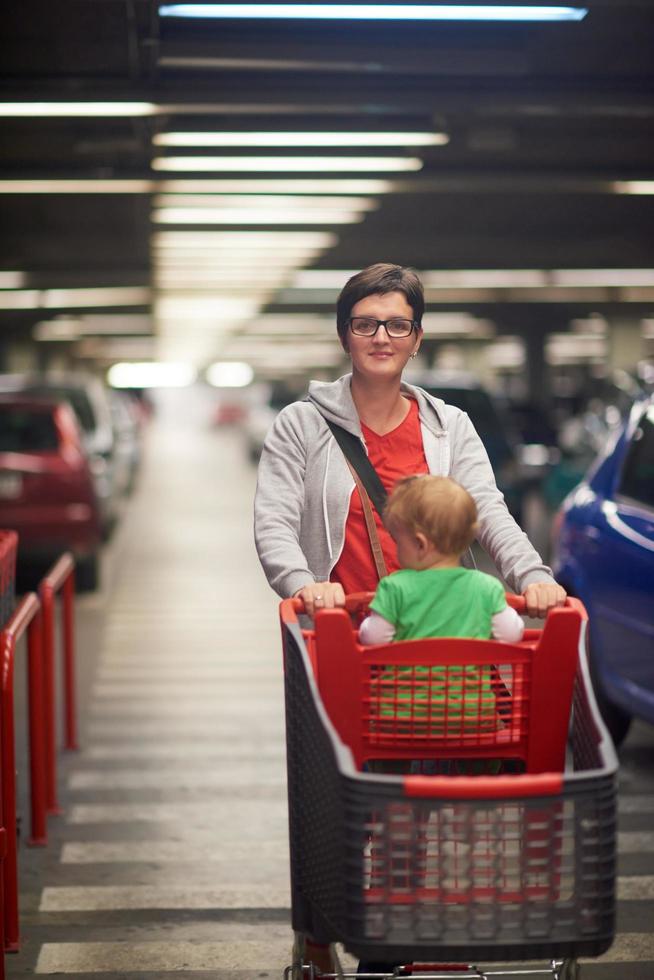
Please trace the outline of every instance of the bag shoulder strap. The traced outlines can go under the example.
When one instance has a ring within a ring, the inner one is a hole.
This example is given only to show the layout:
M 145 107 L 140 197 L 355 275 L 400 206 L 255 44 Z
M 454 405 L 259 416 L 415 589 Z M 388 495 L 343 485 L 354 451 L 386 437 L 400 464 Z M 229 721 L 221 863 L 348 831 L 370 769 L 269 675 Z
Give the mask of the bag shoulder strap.
M 383 513 L 387 498 L 387 493 L 377 472 L 370 461 L 358 437 L 325 417 L 325 422 L 329 427 L 353 472 L 357 474 L 377 512 L 383 521 Z
M 374 562 L 378 578 L 380 579 L 386 576 L 388 572 L 372 509 L 371 500 L 363 484 L 359 475 L 351 462 L 347 460 L 348 465 L 352 473 L 361 500 L 364 518 L 369 539 Z

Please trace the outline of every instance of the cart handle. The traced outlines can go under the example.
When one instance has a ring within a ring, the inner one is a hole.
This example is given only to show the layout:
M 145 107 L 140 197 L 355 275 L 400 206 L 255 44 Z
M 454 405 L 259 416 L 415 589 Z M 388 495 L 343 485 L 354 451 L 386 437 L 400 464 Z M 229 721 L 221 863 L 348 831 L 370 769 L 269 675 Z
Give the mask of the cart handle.
M 369 605 L 374 596 L 375 592 L 360 592 L 349 594 L 345 597 L 345 608 L 348 612 L 353 613 L 357 612 Z M 292 607 L 296 613 L 301 614 L 305 613 L 305 605 L 303 600 L 299 597 L 292 598 Z
M 471 800 L 513 798 L 517 796 L 524 797 L 555 796 L 561 794 L 563 786 L 562 773 L 540 773 L 534 774 L 479 776 L 468 777 L 462 776 L 425 776 L 417 775 L 403 777 L 403 795 L 410 797 Z
M 349 594 L 345 597 L 345 609 L 349 612 L 357 612 L 369 605 L 374 596 L 374 592 L 361 592 Z M 520 613 L 524 613 L 526 608 L 526 602 L 524 596 L 506 593 L 507 604 Z M 304 601 L 299 597 L 292 598 L 292 606 L 295 612 L 302 615 L 305 611 Z
M 357 613 L 369 605 L 374 596 L 374 592 L 361 592 L 349 594 L 345 598 L 345 609 L 351 613 Z M 526 614 L 526 601 L 524 596 L 506 592 L 506 603 L 520 614 Z M 583 606 L 578 600 L 568 596 L 561 608 L 574 609 L 582 613 L 582 618 L 586 619 L 587 615 Z M 299 597 L 295 597 L 291 600 L 293 611 L 302 615 L 305 611 L 304 601 Z

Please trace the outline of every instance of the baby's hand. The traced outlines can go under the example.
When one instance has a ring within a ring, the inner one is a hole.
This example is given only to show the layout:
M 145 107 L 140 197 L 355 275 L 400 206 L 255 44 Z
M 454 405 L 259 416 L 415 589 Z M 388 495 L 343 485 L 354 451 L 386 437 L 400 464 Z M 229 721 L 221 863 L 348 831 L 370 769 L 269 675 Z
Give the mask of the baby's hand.
M 304 587 L 294 595 L 304 601 L 306 614 L 314 618 L 317 611 L 324 609 L 331 609 L 345 606 L 345 593 L 340 583 L 318 582 Z

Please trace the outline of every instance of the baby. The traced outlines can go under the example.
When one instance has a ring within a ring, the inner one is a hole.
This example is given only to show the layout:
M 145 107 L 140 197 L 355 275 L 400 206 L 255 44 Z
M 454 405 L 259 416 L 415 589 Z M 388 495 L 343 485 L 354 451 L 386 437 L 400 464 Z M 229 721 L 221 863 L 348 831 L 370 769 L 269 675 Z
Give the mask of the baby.
M 476 506 L 470 494 L 451 478 L 426 475 L 406 478 L 397 484 L 385 507 L 385 522 L 395 542 L 400 570 L 381 579 L 370 606 L 371 612 L 361 625 L 358 638 L 362 644 L 383 644 L 391 641 L 435 637 L 462 637 L 519 642 L 525 625 L 519 615 L 507 605 L 501 581 L 480 571 L 463 568 L 459 561 L 476 536 Z M 431 667 L 397 667 L 381 673 L 379 716 L 428 720 L 428 733 L 443 734 L 446 719 L 448 734 L 501 727 L 495 708 L 489 668 L 464 665 L 460 668 Z M 426 679 L 424 685 L 413 683 L 413 677 Z M 419 727 L 426 733 L 424 720 Z

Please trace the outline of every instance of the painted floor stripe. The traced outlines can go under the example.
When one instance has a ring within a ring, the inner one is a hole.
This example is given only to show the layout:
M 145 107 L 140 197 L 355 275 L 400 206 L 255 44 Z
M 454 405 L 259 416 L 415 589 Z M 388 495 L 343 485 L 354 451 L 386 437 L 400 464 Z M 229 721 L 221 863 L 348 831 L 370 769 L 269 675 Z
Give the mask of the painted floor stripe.
M 234 700 L 234 698 L 219 697 L 215 694 L 205 699 L 191 698 L 184 701 L 168 701 L 144 700 L 125 702 L 120 700 L 113 704 L 97 701 L 90 706 L 89 712 L 95 716 L 109 715 L 113 718 L 125 718 L 130 717 L 145 718 L 149 716 L 167 718 L 174 717 L 189 718 L 222 715 L 259 716 L 281 715 L 283 708 L 280 691 L 279 699 L 262 703 L 253 698 Z
M 204 909 L 288 908 L 290 904 L 290 891 L 258 886 L 246 886 L 235 884 L 217 888 L 154 886 L 50 887 L 43 888 L 38 910 L 44 912 L 153 909 Z M 654 876 L 618 878 L 618 896 L 621 901 L 654 899 Z
M 146 803 L 80 804 L 71 806 L 66 809 L 65 821 L 69 824 L 150 822 L 157 823 L 199 822 L 206 823 L 207 819 L 214 819 L 217 825 L 223 826 L 231 818 L 237 824 L 252 826 L 262 822 L 271 827 L 285 825 L 287 820 L 287 800 L 268 800 L 264 808 L 259 800 L 217 800 L 208 806 L 206 802 L 196 803 Z
M 240 724 L 234 719 L 228 721 L 219 717 L 205 719 L 198 721 L 175 722 L 175 733 L 183 738 L 196 736 L 202 738 L 251 738 L 254 734 L 275 739 L 284 737 L 284 728 L 282 718 L 273 725 L 269 719 L 261 719 L 261 723 L 257 725 L 257 717 L 242 718 Z M 147 737 L 159 738 L 170 731 L 170 727 L 163 716 L 159 720 L 138 721 L 134 720 L 91 722 L 86 726 L 86 735 L 92 737 L 133 739 Z
M 654 901 L 654 876 L 644 875 L 642 876 L 621 876 L 617 878 L 617 895 L 618 901 L 634 901 L 647 900 Z
M 650 813 L 654 815 L 654 794 L 643 794 L 641 795 L 621 795 L 618 799 L 618 811 L 622 814 L 633 814 Z
M 217 700 L 227 695 L 237 698 L 240 703 L 253 703 L 252 689 L 257 688 L 256 701 L 263 697 L 259 689 L 262 685 L 251 683 L 247 677 L 239 681 L 210 678 L 192 685 L 184 685 L 173 682 L 166 684 L 156 682 L 140 684 L 127 683 L 123 685 L 98 684 L 93 689 L 92 695 L 97 710 L 101 702 L 103 711 L 105 702 L 110 702 L 113 709 L 133 704 L 138 705 L 148 704 L 154 701 L 164 701 L 168 703 L 173 698 L 175 704 L 180 702 L 184 705 L 209 704 L 215 705 Z M 274 684 L 266 683 L 266 696 L 273 699 L 272 703 L 276 705 L 283 698 L 283 682 L 277 679 Z
M 265 862 L 270 870 L 272 864 L 280 876 L 287 874 L 288 860 L 288 848 L 279 841 L 258 841 L 255 848 L 250 841 L 230 841 L 224 854 L 218 853 L 219 828 L 213 828 L 212 833 L 213 847 L 208 847 L 206 843 L 190 844 L 180 839 L 175 840 L 98 842 L 72 842 L 63 845 L 61 852 L 61 864 L 74 864 L 141 863 L 145 862 L 178 863 L 211 863 L 228 870 L 234 880 L 241 874 L 252 875 L 253 867 L 258 867 L 267 878 Z
M 619 832 L 617 836 L 617 846 L 619 854 L 651 853 L 654 848 L 654 831 L 649 832 Z
M 289 961 L 288 938 L 266 941 L 233 943 L 229 942 L 205 943 L 192 942 L 108 943 L 47 943 L 42 946 L 36 968 L 36 974 L 60 974 L 106 972 L 115 973 L 204 971 L 215 970 L 272 971 L 280 974 Z M 598 960 L 589 960 L 581 962 L 654 962 L 654 936 L 650 934 L 623 934 L 617 938 L 611 950 Z
M 54 887 L 45 887 L 42 892 L 39 909 L 43 912 L 152 909 L 223 909 L 290 908 L 290 889 L 283 890 L 261 886 L 236 885 L 222 885 L 218 888 L 150 886 Z
M 163 942 L 127 943 L 45 943 L 41 948 L 36 967 L 36 974 L 112 973 L 130 975 L 141 972 L 150 974 L 189 971 L 227 970 L 274 971 L 274 975 L 281 975 L 290 958 L 289 939 L 284 940 L 234 943 Z
M 166 768 L 142 770 L 81 770 L 70 774 L 67 786 L 72 790 L 150 789 L 165 788 L 167 791 L 192 787 L 215 788 L 245 786 L 250 784 L 285 787 L 286 783 L 286 770 L 282 764 L 261 766 L 260 760 L 255 760 L 249 767 L 242 764 L 230 771 L 223 766 L 219 771 L 209 771 L 205 768 L 195 770 Z
M 179 667 L 163 669 L 155 663 L 146 671 L 141 664 L 131 670 L 122 668 L 114 670 L 105 668 L 98 671 L 94 690 L 95 696 L 117 696 L 130 691 L 143 695 L 149 693 L 154 688 L 184 690 L 189 679 L 189 669 Z M 193 687 L 201 690 L 208 684 L 246 684 L 250 686 L 265 687 L 284 684 L 280 671 L 264 673 L 256 663 L 249 669 L 236 673 L 232 670 L 221 668 L 210 669 L 207 667 L 192 674 Z
M 285 745 L 281 742 L 242 744 L 233 745 L 207 740 L 201 743 L 194 741 L 183 744 L 176 741 L 161 741 L 152 745 L 96 744 L 84 749 L 77 757 L 82 760 L 148 760 L 163 759 L 182 762 L 197 759 L 234 760 L 239 759 L 254 760 L 279 760 L 285 758 Z

